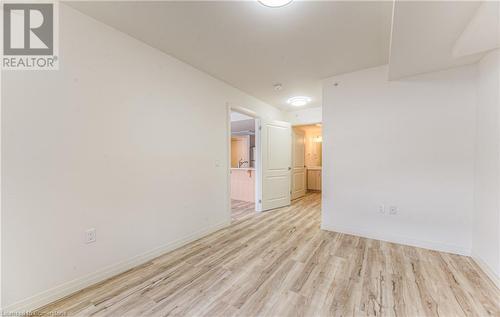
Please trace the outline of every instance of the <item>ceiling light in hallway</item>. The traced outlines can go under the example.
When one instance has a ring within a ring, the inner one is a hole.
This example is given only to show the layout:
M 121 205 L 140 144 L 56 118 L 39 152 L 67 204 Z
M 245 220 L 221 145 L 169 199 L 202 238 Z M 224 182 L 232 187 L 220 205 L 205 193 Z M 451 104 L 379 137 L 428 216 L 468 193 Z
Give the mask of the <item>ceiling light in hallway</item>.
M 311 100 L 311 98 L 310 97 L 302 96 L 294 96 L 296 97 L 289 98 L 287 101 L 288 104 L 299 107 L 300 106 L 304 106 L 308 104 Z
M 293 1 L 294 0 L 258 0 L 258 2 L 265 6 L 270 7 L 274 7 L 272 8 L 278 7 L 282 7 L 287 5 Z

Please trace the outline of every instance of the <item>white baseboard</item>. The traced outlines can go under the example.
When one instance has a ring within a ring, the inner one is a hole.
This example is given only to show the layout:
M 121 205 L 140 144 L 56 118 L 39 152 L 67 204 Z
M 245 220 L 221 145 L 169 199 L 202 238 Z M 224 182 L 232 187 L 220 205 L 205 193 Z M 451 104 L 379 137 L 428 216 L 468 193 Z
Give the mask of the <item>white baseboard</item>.
M 338 226 L 326 226 L 322 224 L 320 229 L 342 233 L 378 240 L 422 248 L 438 251 L 450 253 L 467 256 L 470 256 L 470 249 L 460 246 L 412 238 L 403 236 L 391 235 L 367 230 L 359 228 L 350 228 Z
M 172 242 L 134 257 L 128 260 L 117 263 L 95 272 L 57 286 L 53 288 L 12 304 L 3 308 L 1 312 L 5 313 L 22 312 L 29 312 L 62 298 L 63 298 L 85 288 L 121 273 L 151 260 L 161 255 L 174 250 L 186 244 L 208 235 L 231 224 L 227 220 L 223 222 L 204 229 Z
M 500 289 L 500 278 L 483 259 L 473 253 L 471 257 L 474 261 L 480 268 L 491 280 L 496 287 Z

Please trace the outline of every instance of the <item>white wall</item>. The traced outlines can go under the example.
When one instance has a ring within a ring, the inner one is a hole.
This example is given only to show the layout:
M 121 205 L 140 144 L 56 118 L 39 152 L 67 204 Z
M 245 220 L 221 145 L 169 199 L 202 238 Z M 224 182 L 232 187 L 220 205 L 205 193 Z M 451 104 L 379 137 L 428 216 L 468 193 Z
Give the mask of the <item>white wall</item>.
M 476 156 L 475 200 L 474 223 L 472 241 L 472 255 L 480 265 L 500 287 L 499 279 L 500 275 L 500 94 L 500 52 L 497 50 L 490 53 L 481 60 L 478 67 L 479 71 L 478 83 L 477 133 Z
M 322 107 L 317 107 L 313 108 L 308 108 L 300 110 L 287 112 L 284 113 L 285 119 L 293 125 L 304 125 L 322 122 Z
M 26 308 L 39 305 L 119 271 L 175 246 L 229 223 L 227 184 L 228 153 L 226 103 L 251 109 L 266 118 L 282 119 L 280 111 L 146 45 L 77 12 L 62 4 L 60 10 L 60 71 L 4 72 L 2 83 L 2 199 L 2 302 L 7 309 Z M 86 228 L 97 228 L 97 243 L 87 245 L 82 242 Z
M 475 114 L 475 85 L 476 67 L 471 66 L 389 82 L 387 78 L 387 66 L 381 66 L 331 78 L 324 82 L 323 111 L 323 201 L 322 227 L 326 229 L 468 255 L 471 247 L 471 223 L 473 201 Z M 398 215 L 381 214 L 378 210 L 380 204 L 399 207 Z M 338 82 L 340 86 L 334 87 L 333 82 Z

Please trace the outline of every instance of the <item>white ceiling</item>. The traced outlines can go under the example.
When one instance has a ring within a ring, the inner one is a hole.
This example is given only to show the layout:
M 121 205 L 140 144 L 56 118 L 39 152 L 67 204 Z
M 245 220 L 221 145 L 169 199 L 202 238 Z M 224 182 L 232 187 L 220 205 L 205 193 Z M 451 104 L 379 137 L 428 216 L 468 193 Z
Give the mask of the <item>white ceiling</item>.
M 389 63 L 389 78 L 394 80 L 414 75 L 477 62 L 488 48 L 500 44 L 500 24 L 499 20 L 500 10 L 498 3 L 484 3 L 477 1 L 395 1 L 393 14 L 393 1 L 293 1 L 290 5 L 279 8 L 268 8 L 253 0 L 249 1 L 111 1 L 67 2 L 74 8 L 165 52 L 270 104 L 285 110 L 298 109 L 286 104 L 287 98 L 298 95 L 310 96 L 313 100 L 309 107 L 321 106 L 321 81 L 325 78 L 344 73 Z M 282 90 L 276 91 L 272 86 L 277 83 L 282 84 Z
M 481 59 L 482 54 L 476 54 L 458 57 L 453 55 L 453 48 L 481 4 L 479 1 L 397 1 L 394 10 L 394 15 L 389 73 L 389 79 L 396 79 L 422 73 L 447 69 L 453 67 L 474 63 Z
M 459 57 L 489 51 L 494 49 L 500 47 L 500 1 L 489 1 L 487 2 L 483 2 L 475 12 L 472 18 L 453 47 L 453 57 Z
M 267 8 L 256 1 L 210 2 L 100 2 L 70 2 L 71 6 L 101 21 L 208 73 L 268 103 L 286 110 L 296 110 L 285 103 L 288 98 L 295 95 L 309 95 L 313 100 L 310 106 L 321 106 L 321 79 L 334 75 L 388 63 L 392 9 L 392 1 L 352 2 L 331 2 L 295 1 L 283 8 Z M 273 89 L 274 83 L 281 83 L 284 87 L 279 92 Z

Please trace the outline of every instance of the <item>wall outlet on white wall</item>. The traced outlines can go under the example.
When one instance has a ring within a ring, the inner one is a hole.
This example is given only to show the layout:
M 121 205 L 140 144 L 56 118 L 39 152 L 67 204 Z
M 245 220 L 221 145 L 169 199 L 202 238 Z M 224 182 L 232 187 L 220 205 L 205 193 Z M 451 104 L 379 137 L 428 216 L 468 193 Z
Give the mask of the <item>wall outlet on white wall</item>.
M 396 206 L 390 206 L 389 210 L 389 214 L 392 215 L 396 215 L 398 212 L 398 207 Z
M 91 228 L 87 230 L 86 229 L 85 236 L 85 243 L 87 244 L 96 242 L 96 230 L 95 228 Z

